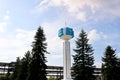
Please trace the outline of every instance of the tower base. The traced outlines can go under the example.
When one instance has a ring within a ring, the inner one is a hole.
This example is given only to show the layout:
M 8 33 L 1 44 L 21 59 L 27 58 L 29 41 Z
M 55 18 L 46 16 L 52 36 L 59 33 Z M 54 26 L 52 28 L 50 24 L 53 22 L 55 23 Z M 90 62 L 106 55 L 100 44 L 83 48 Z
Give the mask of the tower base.
M 68 78 L 70 79 L 66 78 L 68 79 L 62 79 L 65 80 L 74 80 L 70 78 Z

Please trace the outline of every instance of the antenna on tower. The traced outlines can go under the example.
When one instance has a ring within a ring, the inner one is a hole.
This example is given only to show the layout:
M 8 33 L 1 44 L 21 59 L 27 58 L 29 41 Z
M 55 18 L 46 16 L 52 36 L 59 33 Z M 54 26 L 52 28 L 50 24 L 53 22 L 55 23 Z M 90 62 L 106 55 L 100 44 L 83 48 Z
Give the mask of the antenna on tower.
M 67 27 L 67 22 L 65 20 L 65 27 Z

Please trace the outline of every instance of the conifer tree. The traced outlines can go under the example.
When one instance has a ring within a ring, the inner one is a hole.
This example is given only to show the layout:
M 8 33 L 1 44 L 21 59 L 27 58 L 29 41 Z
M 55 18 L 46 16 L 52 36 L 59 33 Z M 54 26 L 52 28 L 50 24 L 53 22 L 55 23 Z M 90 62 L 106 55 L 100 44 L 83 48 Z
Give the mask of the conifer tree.
M 10 80 L 10 74 L 9 69 L 3 80 Z M 0 80 L 1 80 L 1 79 L 0 78 Z
M 85 30 L 81 30 L 81 32 L 78 37 L 76 41 L 75 40 L 76 45 L 76 49 L 73 50 L 77 53 L 73 56 L 74 62 L 72 68 L 72 74 L 73 80 L 95 80 L 95 78 L 93 74 L 94 72 L 94 67 L 93 66 L 94 62 L 93 51 L 93 47 L 92 49 L 91 44 L 88 44 L 88 40 L 86 32 L 83 31 Z
M 14 69 L 12 74 L 11 75 L 10 80 L 16 80 L 19 73 L 21 60 L 20 59 L 19 57 L 18 57 L 15 63 Z
M 117 73 L 118 64 L 117 66 L 118 62 L 118 60 L 115 53 L 115 49 L 114 51 L 111 46 L 107 46 L 105 51 L 104 56 L 102 59 L 103 63 L 102 66 L 102 70 L 103 80 L 119 80 L 117 77 L 118 74 Z
M 19 73 L 18 72 L 17 80 L 26 80 L 26 79 L 28 75 L 28 67 L 31 60 L 31 55 L 30 51 L 27 51 L 27 52 L 23 58 L 21 59 L 21 63 Z
M 42 28 L 40 27 L 39 27 L 34 38 L 34 40 L 32 46 L 32 58 L 29 66 L 29 70 L 27 80 L 47 80 L 46 75 L 46 71 L 47 65 L 44 63 L 46 63 L 46 59 L 45 54 L 47 51 L 46 50 L 47 46 L 46 48 L 47 44 L 45 41 L 46 41 L 46 40 L 44 32 Z
M 120 58 L 118 58 L 117 64 L 117 68 L 115 69 L 116 71 L 116 79 L 120 80 Z

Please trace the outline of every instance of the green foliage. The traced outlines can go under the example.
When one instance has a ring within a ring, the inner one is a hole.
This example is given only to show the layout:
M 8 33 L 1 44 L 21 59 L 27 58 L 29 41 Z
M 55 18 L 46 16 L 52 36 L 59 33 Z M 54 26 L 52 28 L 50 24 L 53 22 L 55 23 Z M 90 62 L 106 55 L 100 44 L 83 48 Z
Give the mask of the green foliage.
M 77 53 L 73 56 L 74 62 L 72 68 L 72 74 L 73 80 L 95 80 L 95 77 L 93 76 L 94 70 L 93 64 L 94 64 L 93 50 L 90 44 L 88 44 L 88 41 L 86 31 L 85 33 L 83 29 L 80 34 L 79 35 L 79 36 L 75 42 L 76 42 L 76 49 L 73 50 Z
M 39 27 L 34 38 L 34 40 L 32 46 L 33 47 L 32 50 L 32 54 L 33 54 L 29 67 L 28 76 L 26 80 L 47 80 L 46 75 L 46 69 L 47 67 L 45 63 L 46 63 L 46 59 L 45 54 L 47 51 L 46 50 L 47 46 L 46 48 L 47 45 L 45 41 L 46 41 L 46 40 L 43 29 L 40 27 Z
M 9 70 L 4 79 L 5 80 L 10 80 L 10 76 L 11 74 L 9 72 Z
M 28 75 L 28 67 L 31 59 L 31 55 L 30 51 L 27 51 L 27 52 L 23 58 L 21 59 L 21 63 L 19 72 L 16 80 L 26 80 L 26 79 Z
M 4 75 L 0 75 L 0 80 L 4 80 Z
M 60 79 L 54 78 L 48 78 L 48 80 L 58 80 Z
M 16 80 L 20 69 L 20 58 L 18 57 L 15 64 L 13 72 L 11 75 L 10 80 Z
M 102 69 L 103 79 L 106 80 L 119 80 L 119 77 L 117 76 L 120 76 L 119 73 L 120 75 L 119 69 L 120 71 L 119 67 L 120 69 L 120 65 L 117 57 L 116 58 L 115 50 L 113 50 L 111 46 L 107 46 L 105 51 L 104 56 L 102 59 L 103 63 L 102 65 Z
M 45 41 L 46 41 L 46 39 L 42 28 L 40 27 L 39 27 L 34 38 L 35 38 L 35 39 L 32 44 L 32 52 L 28 51 L 22 59 L 21 59 L 18 57 L 16 61 L 14 66 L 11 67 L 15 67 L 14 68 L 12 73 L 9 73 L 9 69 L 7 74 L 5 75 L 7 76 L 2 76 L 1 75 L 0 80 L 47 80 L 46 75 L 46 69 L 47 67 L 45 63 L 47 62 L 46 60 L 45 53 L 47 53 L 46 48 L 48 47 L 46 47 L 47 45 Z
M 117 68 L 115 69 L 116 71 L 115 70 L 116 74 L 116 79 L 120 80 L 120 57 L 117 62 Z

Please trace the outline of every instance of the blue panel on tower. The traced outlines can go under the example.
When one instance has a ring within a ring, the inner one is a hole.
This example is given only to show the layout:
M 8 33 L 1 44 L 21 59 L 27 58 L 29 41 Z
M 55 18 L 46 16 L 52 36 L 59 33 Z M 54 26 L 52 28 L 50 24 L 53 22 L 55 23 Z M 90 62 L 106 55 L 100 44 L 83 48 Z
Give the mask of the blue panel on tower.
M 71 36 L 73 39 L 74 35 L 74 32 L 72 28 L 67 27 L 65 28 L 61 28 L 58 32 L 58 37 L 61 37 L 67 35 Z
M 63 28 L 61 28 L 58 33 L 58 35 L 59 37 L 63 36 Z
M 74 36 L 74 33 L 72 28 L 66 27 L 66 35 L 71 35 L 73 39 Z

